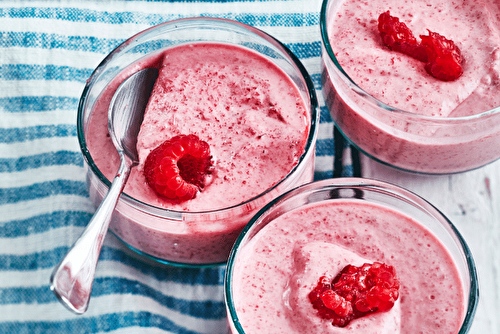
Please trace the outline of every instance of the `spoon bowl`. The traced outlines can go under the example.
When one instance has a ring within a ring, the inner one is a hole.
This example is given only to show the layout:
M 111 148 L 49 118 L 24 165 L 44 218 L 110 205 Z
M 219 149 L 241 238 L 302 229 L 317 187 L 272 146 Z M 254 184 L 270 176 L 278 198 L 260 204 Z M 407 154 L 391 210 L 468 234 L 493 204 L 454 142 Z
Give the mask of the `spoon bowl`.
M 118 88 L 111 101 L 108 114 L 108 131 L 120 157 L 120 166 L 109 190 L 84 231 L 63 259 L 55 268 L 50 278 L 50 287 L 60 302 L 75 314 L 82 314 L 86 312 L 90 298 L 95 271 L 99 256 L 109 225 L 111 217 L 120 195 L 124 188 L 129 175 L 132 168 L 138 165 L 137 138 L 148 101 L 158 73 L 157 68 L 146 68 L 128 77 Z

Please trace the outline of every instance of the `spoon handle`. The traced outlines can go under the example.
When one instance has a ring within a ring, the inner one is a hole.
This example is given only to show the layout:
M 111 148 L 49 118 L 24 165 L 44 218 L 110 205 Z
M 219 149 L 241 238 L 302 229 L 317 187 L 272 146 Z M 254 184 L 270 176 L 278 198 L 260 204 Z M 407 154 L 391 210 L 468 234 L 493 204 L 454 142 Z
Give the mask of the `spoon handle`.
M 118 171 L 107 194 L 97 209 L 94 215 L 88 224 L 85 230 L 59 264 L 55 268 L 50 278 L 51 285 L 51 289 L 62 304 L 72 311 L 77 314 L 83 314 L 87 309 L 90 297 L 94 275 L 101 248 L 103 244 L 113 211 L 116 206 L 119 197 L 122 192 L 134 163 L 134 162 L 120 151 L 120 166 Z

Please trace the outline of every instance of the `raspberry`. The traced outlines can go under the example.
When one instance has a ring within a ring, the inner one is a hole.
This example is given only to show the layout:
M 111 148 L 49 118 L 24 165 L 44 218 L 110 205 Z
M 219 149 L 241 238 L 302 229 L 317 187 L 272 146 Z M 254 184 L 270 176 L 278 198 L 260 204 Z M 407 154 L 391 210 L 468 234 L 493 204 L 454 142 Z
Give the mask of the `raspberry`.
M 198 191 L 202 191 L 205 185 L 206 176 L 211 173 L 212 163 L 209 144 L 201 140 L 195 135 L 180 135 L 167 140 L 151 151 L 146 159 L 143 171 L 148 185 L 160 195 L 170 199 L 183 201 L 191 199 L 195 197 Z
M 399 296 L 399 282 L 394 267 L 377 262 L 370 264 L 365 264 L 359 267 L 348 265 L 330 282 L 327 277 L 323 276 L 319 278 L 317 286 L 309 293 L 309 299 L 319 316 L 325 319 L 331 320 L 333 325 L 339 327 L 345 327 L 353 320 L 375 312 L 384 312 L 391 309 Z
M 378 21 L 378 29 L 383 41 L 391 50 L 400 52 L 410 56 L 423 62 L 427 62 L 427 54 L 425 49 L 417 40 L 414 36 L 411 30 L 407 27 L 405 23 L 400 22 L 399 18 L 391 16 L 389 11 L 380 14 Z
M 445 81 L 452 81 L 460 77 L 463 72 L 461 64 L 462 64 L 462 57 L 461 52 L 454 42 L 437 33 L 428 30 L 430 36 L 421 35 L 422 44 L 426 51 L 429 60 L 426 63 L 425 68 L 427 72 L 438 79 Z
M 431 75 L 438 79 L 445 81 L 451 81 L 455 80 L 461 76 L 463 72 L 462 67 L 462 56 L 460 50 L 452 41 L 437 33 L 429 31 L 429 36 L 420 35 L 421 42 L 417 41 L 412 32 L 407 26 L 396 17 L 391 16 L 389 10 L 379 15 L 378 24 L 378 29 L 383 41 L 391 50 L 401 52 L 425 63 L 425 70 Z

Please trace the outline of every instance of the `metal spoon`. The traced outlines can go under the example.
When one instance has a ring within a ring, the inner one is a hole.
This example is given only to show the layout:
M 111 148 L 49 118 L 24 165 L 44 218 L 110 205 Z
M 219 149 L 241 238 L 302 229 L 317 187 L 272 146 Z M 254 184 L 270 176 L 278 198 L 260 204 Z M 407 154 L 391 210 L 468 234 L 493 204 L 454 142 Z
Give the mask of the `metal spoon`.
M 147 68 L 132 75 L 121 84 L 112 98 L 108 114 L 108 129 L 113 142 L 120 156 L 120 166 L 109 190 L 83 233 L 60 263 L 56 266 L 50 278 L 51 288 L 61 303 L 76 314 L 82 314 L 87 310 L 93 283 L 95 270 L 99 256 L 112 214 L 116 206 L 119 197 L 123 190 L 131 170 L 138 164 L 137 138 L 151 90 L 158 75 L 158 70 L 154 68 Z

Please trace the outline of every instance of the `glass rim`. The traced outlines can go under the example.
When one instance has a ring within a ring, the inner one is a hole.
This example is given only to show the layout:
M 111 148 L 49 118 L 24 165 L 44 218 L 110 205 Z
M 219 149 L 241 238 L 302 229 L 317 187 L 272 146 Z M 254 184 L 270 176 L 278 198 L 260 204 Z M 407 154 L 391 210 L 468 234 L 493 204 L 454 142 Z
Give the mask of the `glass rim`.
M 433 217 L 437 219 L 451 229 L 452 235 L 458 241 L 458 245 L 463 253 L 464 259 L 467 266 L 469 277 L 469 291 L 467 308 L 458 334 L 464 334 L 468 332 L 473 322 L 477 307 L 479 298 L 479 286 L 476 266 L 470 249 L 462 235 L 451 221 L 438 209 L 432 204 L 425 199 L 413 192 L 391 183 L 368 178 L 350 177 L 342 177 L 317 181 L 300 186 L 281 195 L 273 200 L 256 213 L 242 231 L 235 242 L 228 259 L 224 281 L 224 297 L 228 313 L 229 319 L 240 334 L 245 334 L 244 330 L 239 322 L 232 296 L 232 285 L 233 271 L 240 244 L 245 241 L 247 235 L 254 225 L 269 211 L 283 203 L 305 192 L 311 192 L 322 189 L 360 189 L 376 191 L 403 199 L 422 210 L 423 209 Z
M 372 103 L 376 105 L 383 110 L 392 113 L 399 113 L 403 115 L 423 120 L 440 123 L 463 123 L 475 121 L 495 115 L 500 114 L 500 106 L 494 108 L 480 113 L 468 116 L 451 117 L 437 116 L 427 116 L 414 113 L 391 106 L 374 97 L 363 89 L 354 81 L 350 77 L 341 66 L 336 57 L 331 45 L 328 33 L 327 19 L 328 5 L 332 0 L 323 0 L 320 12 L 320 31 L 322 44 L 329 58 L 340 72 L 340 75 L 349 81 L 351 87 L 355 92 L 364 97 Z
M 271 35 L 255 27 L 230 19 L 207 17 L 188 17 L 164 22 L 148 28 L 128 38 L 113 49 L 96 67 L 87 81 L 79 101 L 77 112 L 77 136 L 80 148 L 86 162 L 94 175 L 109 188 L 112 184 L 102 173 L 93 160 L 86 143 L 84 131 L 84 113 L 86 99 L 93 85 L 95 78 L 99 76 L 101 70 L 107 66 L 125 47 L 148 40 L 148 34 L 159 29 L 165 29 L 164 34 L 170 31 L 203 27 L 208 28 L 223 28 L 230 29 L 235 32 L 239 29 L 255 35 L 260 39 L 264 40 L 280 51 L 282 55 L 286 58 L 295 66 L 304 82 L 307 90 L 309 101 L 305 101 L 310 115 L 310 124 L 304 152 L 300 157 L 296 165 L 276 184 L 255 196 L 241 203 L 217 209 L 201 211 L 178 211 L 157 207 L 139 200 L 123 192 L 120 200 L 141 211 L 156 216 L 182 220 L 182 217 L 216 214 L 233 211 L 239 208 L 243 209 L 248 205 L 260 199 L 270 193 L 295 174 L 309 159 L 310 155 L 314 153 L 319 124 L 319 106 L 314 85 L 309 74 L 300 60 L 287 46 Z M 199 41 L 224 43 L 214 39 Z M 139 40 L 145 37 L 144 41 Z M 232 45 L 236 43 L 228 42 Z M 250 49 L 254 52 L 258 51 Z

